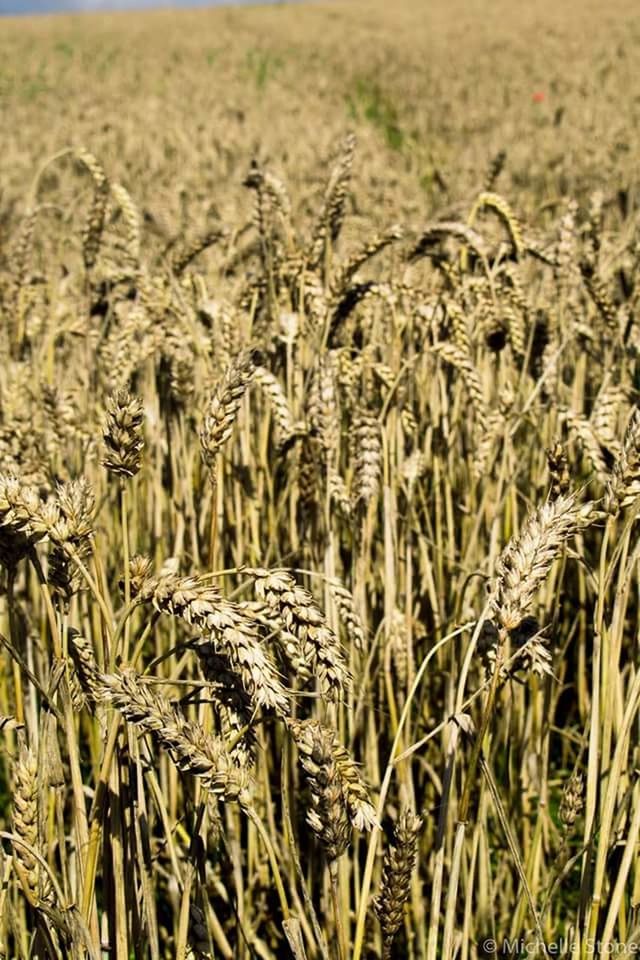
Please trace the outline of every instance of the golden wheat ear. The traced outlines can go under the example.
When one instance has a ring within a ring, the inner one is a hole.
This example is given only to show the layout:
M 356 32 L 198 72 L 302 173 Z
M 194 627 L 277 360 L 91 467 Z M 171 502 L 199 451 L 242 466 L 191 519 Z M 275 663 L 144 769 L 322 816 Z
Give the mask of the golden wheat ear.
M 393 942 L 403 923 L 405 906 L 411 895 L 411 878 L 417 864 L 418 838 L 423 825 L 422 820 L 406 808 L 400 814 L 394 826 L 393 836 L 385 851 L 379 892 L 373 902 L 375 913 L 381 927 L 383 938 L 383 958 L 391 958 Z

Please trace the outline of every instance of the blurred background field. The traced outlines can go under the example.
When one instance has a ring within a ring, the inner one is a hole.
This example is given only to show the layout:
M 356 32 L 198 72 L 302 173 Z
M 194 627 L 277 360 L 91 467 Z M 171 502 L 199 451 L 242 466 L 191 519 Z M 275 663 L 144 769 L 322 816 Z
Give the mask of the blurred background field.
M 581 195 L 597 182 L 633 190 L 640 93 L 636 60 L 640 15 L 632 2 L 533 5 L 507 2 L 355 3 L 262 6 L 2 20 L 0 90 L 5 143 L 0 160 L 5 206 L 20 202 L 40 161 L 70 143 L 90 143 L 114 175 L 138 186 L 149 212 L 176 225 L 181 215 L 205 217 L 214 204 L 223 213 L 243 202 L 238 182 L 250 159 L 257 153 L 287 177 L 296 198 L 319 184 L 319 163 L 346 128 L 358 131 L 362 214 L 380 219 L 397 205 L 417 225 L 434 210 L 476 189 L 478 173 L 500 149 L 509 148 L 505 192 L 517 191 L 523 214 L 540 216 L 540 205 L 565 195 Z

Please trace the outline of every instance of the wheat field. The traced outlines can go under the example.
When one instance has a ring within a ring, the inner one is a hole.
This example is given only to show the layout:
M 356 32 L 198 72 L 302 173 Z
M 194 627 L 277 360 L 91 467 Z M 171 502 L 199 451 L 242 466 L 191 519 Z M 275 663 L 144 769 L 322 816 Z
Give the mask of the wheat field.
M 0 20 L 0 958 L 439 960 L 543 956 L 624 956 L 640 953 L 640 77 L 640 11 L 631 1 L 550 3 L 353 0 L 345 2 Z

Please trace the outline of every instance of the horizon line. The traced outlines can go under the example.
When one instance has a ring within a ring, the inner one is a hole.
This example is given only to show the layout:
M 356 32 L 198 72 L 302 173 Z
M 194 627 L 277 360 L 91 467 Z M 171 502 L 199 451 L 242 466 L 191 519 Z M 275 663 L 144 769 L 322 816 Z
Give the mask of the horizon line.
M 304 2 L 306 0 L 90 0 L 86 3 L 81 0 L 34 0 L 22 3 L 18 0 L 9 6 L 5 6 L 4 0 L 0 0 L 0 17 L 30 17 L 66 15 L 80 15 L 106 13 L 122 13 L 158 10 L 176 10 L 247 6 L 282 6 Z

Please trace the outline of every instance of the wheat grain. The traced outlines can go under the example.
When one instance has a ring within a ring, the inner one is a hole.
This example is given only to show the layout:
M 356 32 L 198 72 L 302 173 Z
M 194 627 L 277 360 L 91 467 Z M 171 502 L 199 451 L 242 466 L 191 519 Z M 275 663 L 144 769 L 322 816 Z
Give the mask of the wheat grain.
M 383 957 L 387 960 L 391 957 L 393 942 L 402 924 L 404 907 L 410 896 L 411 888 L 411 878 L 416 866 L 418 836 L 422 827 L 422 820 L 408 809 L 401 811 L 394 828 L 394 839 L 385 852 L 380 892 L 374 900 L 374 910 L 382 929 L 383 937 Z
M 258 626 L 245 609 L 224 597 L 216 588 L 200 584 L 195 578 L 182 578 L 176 575 L 168 575 L 160 578 L 143 577 L 142 582 L 132 583 L 132 592 L 139 602 L 150 602 L 159 611 L 181 619 L 196 628 L 202 636 L 201 642 L 212 645 L 217 653 L 227 658 L 234 671 L 240 678 L 244 689 L 256 707 L 269 707 L 284 715 L 289 709 L 288 699 L 272 662 L 261 641 Z
M 249 807 L 251 800 L 251 781 L 245 770 L 235 764 L 222 740 L 206 735 L 200 727 L 189 721 L 167 700 L 151 691 L 149 687 L 143 684 L 132 670 L 123 673 L 103 675 L 100 680 L 104 698 L 109 700 L 129 722 L 135 724 L 144 732 L 151 733 L 168 752 L 179 769 L 201 779 L 206 788 L 220 798 L 228 802 L 237 802 L 244 807 Z
M 106 405 L 106 416 L 103 436 L 106 452 L 102 463 L 109 472 L 121 477 L 134 477 L 141 468 L 143 443 L 142 428 L 144 416 L 142 401 L 125 390 L 118 390 L 108 398 Z
M 244 395 L 255 374 L 256 366 L 256 357 L 252 352 L 247 351 L 238 355 L 228 367 L 223 378 L 214 390 L 207 405 L 200 434 L 201 451 L 203 460 L 210 471 L 214 471 L 217 454 L 229 438 Z
M 527 613 L 539 588 L 546 578 L 563 545 L 576 534 L 587 527 L 594 519 L 593 503 L 579 504 L 571 494 L 546 502 L 528 517 L 520 534 L 509 542 L 502 552 L 496 564 L 495 585 L 492 606 L 499 624 L 508 631 L 517 628 Z
M 293 668 L 303 680 L 310 676 L 317 677 L 323 695 L 330 699 L 341 698 L 349 687 L 351 680 L 339 642 L 310 593 L 300 586 L 286 570 L 278 569 L 249 568 L 244 571 L 254 579 L 257 596 L 266 603 L 279 618 L 285 628 L 287 640 L 285 651 Z

